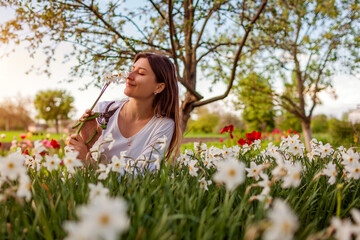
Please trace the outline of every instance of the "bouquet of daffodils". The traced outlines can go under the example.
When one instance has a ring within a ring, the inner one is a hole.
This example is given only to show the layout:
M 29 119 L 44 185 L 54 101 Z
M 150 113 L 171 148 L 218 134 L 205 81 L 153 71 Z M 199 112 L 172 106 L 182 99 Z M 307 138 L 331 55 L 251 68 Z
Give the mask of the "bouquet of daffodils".
M 129 73 L 126 71 L 122 71 L 117 73 L 110 72 L 106 73 L 102 78 L 102 81 L 106 83 L 105 84 L 102 89 L 98 97 L 92 106 L 91 105 L 90 112 L 91 112 L 107 88 L 111 83 L 118 83 L 123 84 L 125 83 Z M 77 132 L 75 133 L 79 134 L 81 129 L 86 121 L 94 119 L 98 117 L 100 113 L 95 113 L 95 114 L 88 117 L 83 120 L 85 121 L 78 121 L 77 124 L 72 127 L 73 129 L 77 127 L 78 127 Z M 86 143 L 87 144 L 95 137 L 97 133 L 97 129 L 96 128 L 92 136 Z M 102 128 L 106 129 L 106 125 L 102 125 Z

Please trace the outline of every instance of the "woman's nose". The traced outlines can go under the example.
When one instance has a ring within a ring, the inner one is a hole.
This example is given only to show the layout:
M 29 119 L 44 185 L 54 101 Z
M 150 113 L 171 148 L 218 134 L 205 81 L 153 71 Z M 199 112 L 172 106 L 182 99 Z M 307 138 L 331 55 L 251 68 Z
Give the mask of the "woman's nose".
M 128 78 L 133 79 L 135 72 L 134 71 L 130 71 L 128 75 Z

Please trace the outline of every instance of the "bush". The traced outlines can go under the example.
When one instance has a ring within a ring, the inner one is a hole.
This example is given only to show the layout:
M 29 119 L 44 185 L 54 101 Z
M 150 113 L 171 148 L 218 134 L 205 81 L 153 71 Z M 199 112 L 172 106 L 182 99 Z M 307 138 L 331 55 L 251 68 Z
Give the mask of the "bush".
M 313 133 L 324 133 L 328 131 L 329 129 L 328 124 L 328 120 L 326 115 L 322 114 L 320 115 L 314 116 L 311 121 L 311 128 Z
M 329 131 L 331 136 L 333 140 L 333 144 L 335 145 L 339 145 L 352 146 L 356 144 L 358 144 L 358 142 L 354 128 L 355 126 L 356 131 L 359 132 L 360 130 L 360 124 L 357 124 L 353 127 L 349 122 L 342 120 L 340 120 L 333 118 L 329 120 Z
M 189 131 L 189 132 L 200 133 L 213 133 L 215 128 L 218 124 L 219 120 L 219 118 L 217 115 L 211 114 L 210 113 L 208 114 L 202 115 L 196 120 L 190 122 L 188 127 Z

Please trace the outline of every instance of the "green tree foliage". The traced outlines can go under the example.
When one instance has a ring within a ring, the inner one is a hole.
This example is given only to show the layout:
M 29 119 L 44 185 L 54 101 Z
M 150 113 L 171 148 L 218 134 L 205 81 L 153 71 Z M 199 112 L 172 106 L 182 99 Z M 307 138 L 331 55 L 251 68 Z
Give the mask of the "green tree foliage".
M 39 91 L 36 95 L 34 102 L 35 107 L 38 112 L 37 118 L 40 118 L 46 121 L 53 121 L 55 125 L 56 129 L 56 133 L 59 133 L 59 123 L 61 120 L 65 120 L 69 119 L 69 113 L 73 110 L 73 106 L 74 98 L 65 91 L 67 90 L 48 90 L 44 91 Z
M 196 114 L 196 119 L 190 119 L 188 126 L 187 131 L 197 133 L 219 133 L 221 129 L 225 126 L 232 124 L 236 130 L 243 131 L 245 130 L 245 122 L 240 119 L 239 117 L 232 113 L 224 110 L 224 107 L 220 104 L 213 103 L 213 104 L 197 108 L 193 113 Z
M 360 124 L 356 124 L 353 126 L 347 121 L 343 120 L 339 120 L 335 118 L 331 118 L 328 122 L 329 126 L 329 131 L 333 141 L 333 144 L 335 145 L 354 146 L 356 143 L 358 146 L 359 142 L 358 135 L 360 131 Z
M 55 52 L 59 44 L 64 42 L 73 44 L 73 51 L 65 56 L 65 60 L 78 59 L 78 64 L 73 67 L 72 74 L 79 77 L 89 73 L 93 76 L 101 76 L 102 72 L 129 65 L 136 53 L 143 51 L 150 51 L 164 54 L 172 58 L 176 66 L 180 83 L 187 89 L 181 108 L 181 124 L 184 131 L 191 112 L 195 108 L 227 97 L 233 85 L 240 56 L 250 49 L 245 44 L 253 29 L 258 28 L 257 22 L 264 10 L 267 0 L 229 1 L 188 0 L 174 1 L 151 0 L 147 1 L 114 1 L 66 0 L 44 1 L 26 0 L 22 1 L 10 0 L 0 2 L 2 6 L 10 7 L 16 10 L 16 18 L 0 26 L 1 35 L 0 41 L 5 42 L 23 43 L 28 41 L 30 54 L 34 55 L 39 48 L 43 48 L 48 58 L 46 62 L 48 67 L 54 58 Z M 204 100 L 196 89 L 199 66 L 212 70 L 210 63 L 216 63 L 217 72 L 213 78 L 206 78 L 210 83 L 219 79 L 229 84 L 223 95 Z M 224 62 L 231 65 L 230 69 L 222 66 Z
M 310 141 L 312 137 L 311 122 L 313 112 L 317 105 L 321 104 L 319 93 L 325 90 L 331 90 L 333 77 L 336 72 L 344 71 L 351 74 L 358 72 L 360 56 L 359 54 L 360 10 L 359 0 L 342 0 L 336 1 L 320 0 L 316 1 L 300 0 L 291 0 L 287 1 L 273 0 L 268 2 L 266 14 L 259 20 L 263 27 L 262 31 L 254 33 L 249 41 L 258 51 L 253 53 L 251 60 L 252 68 L 262 75 L 269 76 L 273 79 L 272 84 L 276 84 L 278 91 L 270 92 L 264 91 L 261 87 L 257 87 L 258 91 L 268 95 L 273 98 L 276 104 L 291 113 L 301 121 L 303 135 L 308 149 L 310 148 Z M 280 79 L 282 80 L 282 92 L 280 88 Z
M 28 131 L 29 126 L 33 121 L 30 115 L 32 106 L 31 101 L 29 97 L 22 97 L 20 94 L 12 98 L 5 98 L 0 104 L 0 129 L 7 131 L 12 130 L 21 130 Z
M 284 110 L 276 117 L 276 127 L 284 131 L 290 130 L 294 131 L 301 132 L 302 128 L 300 120 L 296 117 L 290 113 Z
M 196 112 L 197 118 L 196 120 L 190 120 L 188 126 L 188 131 L 196 133 L 213 133 L 215 129 L 219 122 L 219 115 L 215 113 L 215 114 L 210 112 L 208 108 L 204 107 L 203 107 L 196 109 L 195 114 Z
M 329 129 L 327 116 L 324 114 L 320 114 L 322 115 L 317 115 L 312 118 L 311 124 L 311 128 L 313 133 L 323 133 L 328 132 Z
M 273 100 L 268 94 L 264 94 L 256 90 L 256 88 L 260 88 L 264 91 L 268 92 L 272 92 L 272 88 L 270 83 L 268 79 L 262 77 L 254 72 L 243 77 L 241 76 L 238 84 L 235 88 L 234 93 L 238 96 L 238 100 L 243 109 L 242 118 L 246 123 L 246 127 L 248 131 L 260 131 L 264 132 L 273 130 L 275 126 L 275 119 L 274 121 L 275 113 Z

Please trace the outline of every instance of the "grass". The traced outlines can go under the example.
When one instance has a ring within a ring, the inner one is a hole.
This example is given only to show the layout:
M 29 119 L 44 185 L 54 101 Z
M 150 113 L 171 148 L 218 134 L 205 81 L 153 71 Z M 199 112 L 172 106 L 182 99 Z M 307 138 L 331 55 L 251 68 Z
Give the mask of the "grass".
M 207 138 L 214 137 L 220 137 L 218 138 L 224 137 L 224 135 L 219 133 L 195 133 L 185 132 L 183 136 L 185 138 L 198 138 L 209 137 Z
M 26 135 L 25 139 L 32 140 L 30 141 L 38 140 L 42 140 L 47 138 L 50 139 L 60 140 L 64 135 L 64 133 L 55 134 L 57 133 L 40 132 L 33 133 L 22 131 L 0 131 L 0 137 L 2 134 L 6 134 L 4 138 L 0 138 L 0 142 L 10 142 L 15 139 L 19 141 L 22 140 L 21 135 Z M 65 134 L 66 136 L 68 135 L 66 134 Z

